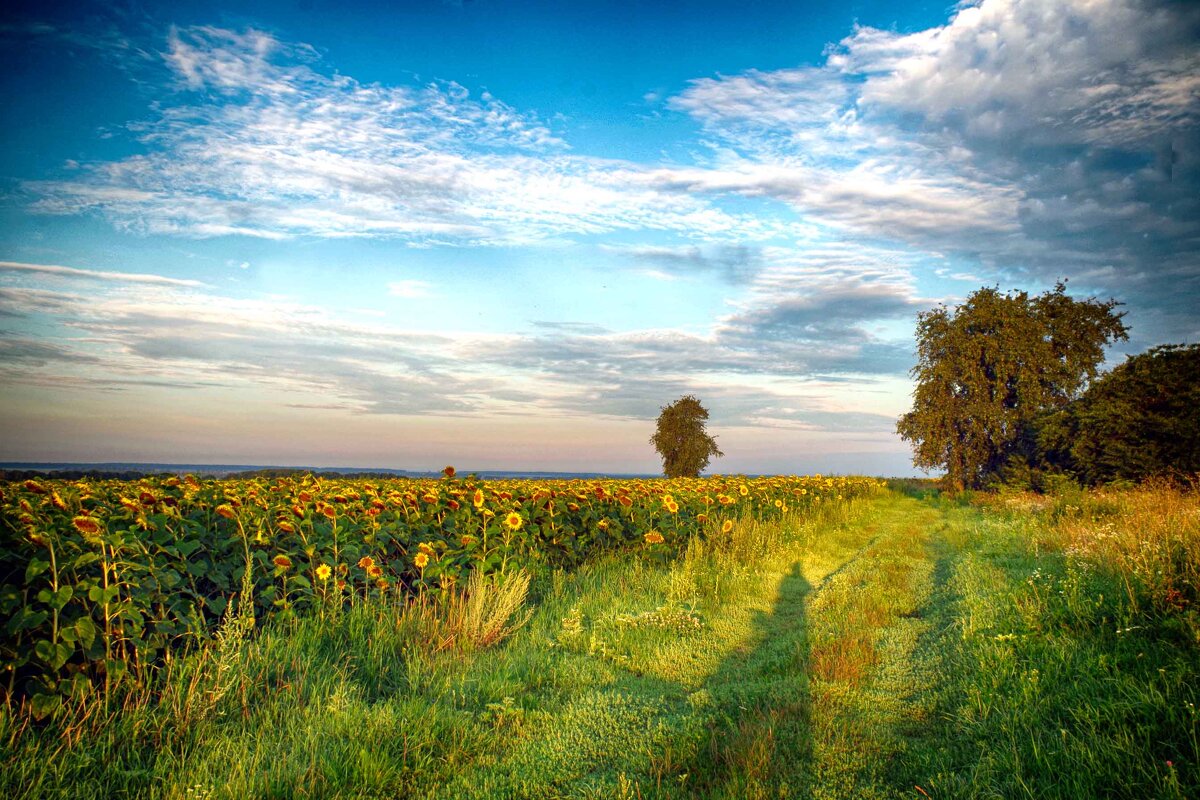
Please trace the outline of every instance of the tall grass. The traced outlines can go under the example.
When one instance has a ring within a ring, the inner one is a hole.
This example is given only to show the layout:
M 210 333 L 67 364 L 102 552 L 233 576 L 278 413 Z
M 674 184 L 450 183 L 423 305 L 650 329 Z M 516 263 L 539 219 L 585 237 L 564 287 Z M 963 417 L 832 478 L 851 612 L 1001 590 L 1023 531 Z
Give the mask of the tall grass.
M 1139 487 L 1085 491 L 1071 486 L 1061 487 L 1055 494 L 1003 493 L 978 501 L 1030 522 L 1030 542 L 1035 546 L 1063 553 L 1068 559 L 1116 574 L 1121 580 L 1131 613 L 1172 619 L 1195 643 L 1200 646 L 1200 492 L 1197 487 L 1185 490 L 1164 482 L 1153 482 Z
M 412 599 L 391 592 L 293 621 L 272 620 L 247 637 L 231 610 L 221 642 L 165 663 L 154 685 L 80 699 L 39 724 L 15 707 L 0 708 L 0 796 L 64 798 L 83 795 L 144 797 L 685 798 L 975 798 L 1200 797 L 1200 648 L 1182 622 L 1191 612 L 1187 558 L 1194 558 L 1196 497 L 1149 486 L 1128 492 L 998 496 L 964 504 L 924 493 L 923 499 L 883 493 L 764 523 L 743 519 L 725 533 L 716 525 L 666 560 L 653 550 L 593 560 L 578 570 L 472 578 L 444 596 Z M 1172 588 L 1187 602 L 1161 603 Z

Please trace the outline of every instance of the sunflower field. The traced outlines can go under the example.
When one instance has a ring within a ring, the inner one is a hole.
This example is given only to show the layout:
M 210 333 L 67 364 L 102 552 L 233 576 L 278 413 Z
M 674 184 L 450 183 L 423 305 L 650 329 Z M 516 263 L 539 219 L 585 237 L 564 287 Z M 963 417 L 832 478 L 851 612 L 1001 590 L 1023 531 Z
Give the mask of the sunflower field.
M 769 520 L 884 489 L 881 480 L 853 477 L 711 477 L 691 479 L 489 480 L 457 476 L 449 466 L 441 479 L 325 480 L 310 475 L 269 479 L 199 479 L 190 475 L 137 480 L 32 480 L 0 484 L 0 602 L 2 695 L 31 698 L 34 707 L 52 708 L 63 698 L 94 685 L 141 681 L 160 660 L 210 639 L 235 596 L 251 596 L 256 620 L 323 612 L 374 597 L 398 598 L 443 592 L 477 570 L 489 573 L 517 566 L 535 574 L 576 565 L 601 553 L 624 553 L 633 558 L 668 559 L 691 537 L 727 535 L 735 518 Z

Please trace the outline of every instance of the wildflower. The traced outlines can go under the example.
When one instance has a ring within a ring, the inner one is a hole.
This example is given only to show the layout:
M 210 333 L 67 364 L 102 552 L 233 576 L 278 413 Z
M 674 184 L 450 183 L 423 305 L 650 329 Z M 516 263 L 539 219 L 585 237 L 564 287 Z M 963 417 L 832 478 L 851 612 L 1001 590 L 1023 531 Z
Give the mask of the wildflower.
M 504 523 L 507 527 L 514 531 L 521 527 L 523 523 L 522 517 L 517 512 L 510 512 L 505 518 Z
M 722 533 L 729 533 L 732 529 L 734 525 L 733 521 L 728 519 L 723 522 L 722 528 Z
M 417 567 L 422 570 L 428 565 L 429 557 L 426 553 L 420 552 L 415 556 L 414 562 Z
M 664 537 L 658 531 L 650 531 L 643 535 L 647 544 L 656 544 L 664 542 Z
M 368 570 L 373 567 L 375 563 L 372 557 L 368 555 L 369 556 L 363 556 L 358 562 L 358 566 L 363 569 Z
M 482 508 L 485 499 L 483 491 L 480 489 L 476 489 L 473 495 L 473 504 L 476 509 Z
M 332 575 L 332 568 L 327 564 L 322 563 L 316 568 L 315 573 L 317 578 L 323 581 L 327 580 Z
M 232 507 L 228 504 L 221 504 L 215 510 L 219 516 L 229 519 L 233 519 L 235 517 L 235 513 Z M 123 504 L 124 500 L 122 500 Z
M 456 476 L 456 469 L 452 466 L 446 466 L 442 471 L 446 478 L 451 479 Z
M 285 570 L 289 569 L 293 566 L 290 558 L 286 555 L 282 554 L 277 554 L 272 560 L 276 567 Z

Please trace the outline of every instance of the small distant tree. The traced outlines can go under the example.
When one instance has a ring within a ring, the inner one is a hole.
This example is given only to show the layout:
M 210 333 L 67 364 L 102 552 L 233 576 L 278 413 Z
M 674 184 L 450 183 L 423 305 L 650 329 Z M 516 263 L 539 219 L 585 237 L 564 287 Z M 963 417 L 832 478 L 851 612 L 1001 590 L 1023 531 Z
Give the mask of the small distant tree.
M 664 473 L 668 478 L 697 476 L 709 465 L 711 457 L 720 457 L 724 454 L 717 447 L 715 439 L 706 432 L 706 422 L 710 414 L 693 395 L 687 395 L 661 409 L 655 433 L 649 438 L 662 459 Z
M 1033 424 L 1038 417 L 1077 398 L 1096 373 L 1107 344 L 1128 337 L 1115 300 L 1077 300 L 1067 296 L 1065 284 L 1059 283 L 1054 290 L 1034 297 L 1025 292 L 1003 293 L 994 288 L 983 288 L 970 295 L 964 304 L 952 309 L 944 306 L 918 314 L 917 332 L 918 362 L 911 373 L 916 381 L 913 408 L 898 421 L 897 432 L 913 446 L 916 467 L 945 469 L 950 489 L 980 488 L 1014 460 L 1030 457 L 1035 452 Z

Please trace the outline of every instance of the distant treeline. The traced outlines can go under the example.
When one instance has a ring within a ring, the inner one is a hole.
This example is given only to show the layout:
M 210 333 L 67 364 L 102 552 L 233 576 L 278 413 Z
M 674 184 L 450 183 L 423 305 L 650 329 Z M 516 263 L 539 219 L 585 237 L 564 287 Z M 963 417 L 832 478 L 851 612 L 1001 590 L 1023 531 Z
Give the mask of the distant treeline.
M 116 471 L 91 469 L 79 470 L 0 469 L 0 481 L 21 481 L 42 478 L 48 478 L 64 480 L 79 480 L 83 479 L 108 480 L 136 480 L 141 478 L 174 473 L 149 472 L 134 470 L 124 470 Z
M 170 471 L 112 470 L 85 469 L 77 470 L 0 469 L 0 481 L 20 481 L 42 478 L 66 480 L 135 480 L 151 477 L 177 474 Z M 364 471 L 342 472 L 326 470 L 311 470 L 299 468 L 270 468 L 231 472 L 221 476 L 233 479 L 290 477 L 309 474 L 324 479 L 367 479 L 374 480 L 417 477 L 388 471 Z

